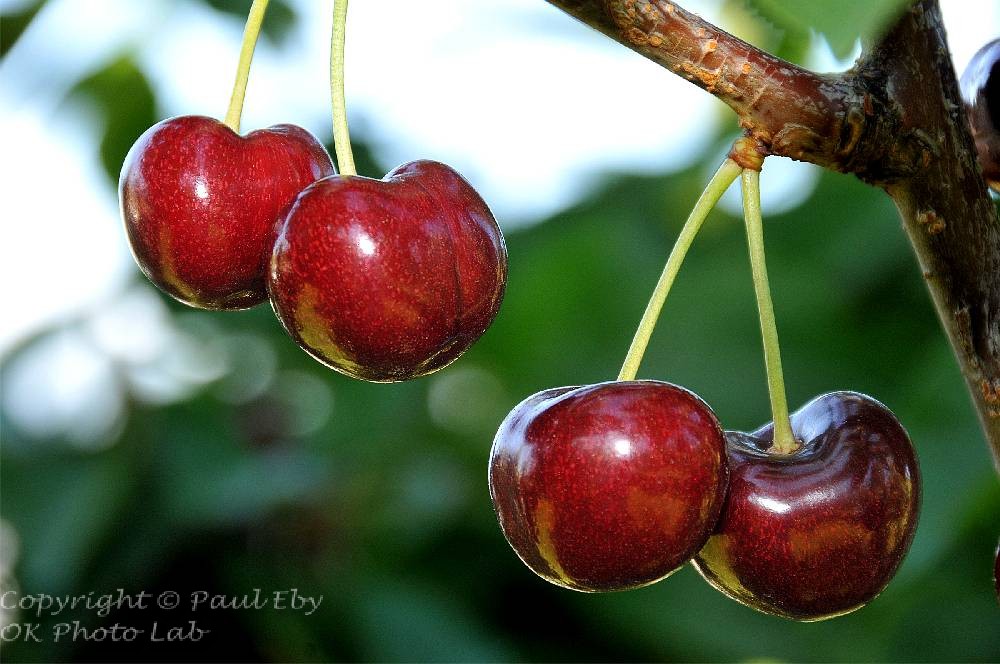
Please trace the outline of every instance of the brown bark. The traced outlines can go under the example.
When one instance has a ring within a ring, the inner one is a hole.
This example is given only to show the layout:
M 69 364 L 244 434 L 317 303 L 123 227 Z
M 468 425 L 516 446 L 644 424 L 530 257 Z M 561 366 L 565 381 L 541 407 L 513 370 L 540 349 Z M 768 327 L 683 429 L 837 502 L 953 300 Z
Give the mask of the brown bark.
M 899 109 L 895 124 L 901 132 L 920 133 L 928 141 L 927 151 L 920 155 L 920 167 L 912 176 L 887 183 L 886 188 L 899 209 L 937 309 L 973 396 L 996 463 L 1000 469 L 1000 221 L 976 160 L 974 143 L 967 123 L 936 0 L 926 0 L 915 5 L 867 55 L 858 72 L 881 92 L 887 106 Z
M 976 161 L 973 143 L 964 114 L 936 0 L 917 1 L 876 44 L 865 51 L 855 68 L 841 74 L 820 76 L 755 48 L 666 0 L 549 0 L 552 4 L 720 98 L 736 112 L 743 127 L 765 153 L 786 156 L 852 174 L 887 191 L 899 209 L 934 302 L 971 392 L 996 463 L 1000 469 L 1000 223 Z

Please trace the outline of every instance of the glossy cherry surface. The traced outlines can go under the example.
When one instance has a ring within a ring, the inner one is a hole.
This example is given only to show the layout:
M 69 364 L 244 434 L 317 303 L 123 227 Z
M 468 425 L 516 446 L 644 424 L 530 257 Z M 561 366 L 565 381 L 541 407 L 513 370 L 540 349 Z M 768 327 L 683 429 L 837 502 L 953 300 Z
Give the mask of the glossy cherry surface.
M 713 411 L 699 397 L 677 386 L 657 381 L 631 381 L 552 389 L 535 394 L 516 406 L 501 425 L 492 447 L 489 469 L 490 492 L 502 531 L 521 560 L 541 577 L 560 586 L 583 591 L 609 591 L 640 587 L 664 578 L 685 562 L 704 544 L 718 517 L 726 490 L 725 440 Z
M 266 300 L 265 274 L 279 216 L 304 187 L 335 172 L 330 157 L 320 143 L 304 129 L 291 125 L 278 125 L 241 136 L 216 119 L 199 116 L 183 116 L 162 121 L 145 132 L 132 147 L 122 169 L 119 191 L 121 210 L 133 255 L 143 272 L 157 286 L 185 304 L 206 309 L 243 309 Z
M 994 588 L 998 601 L 1000 601 L 1000 544 L 999 542 L 995 553 L 994 574 Z
M 503 237 L 490 210 L 468 182 L 447 165 L 431 161 L 415 161 L 398 167 L 381 180 L 356 176 L 335 176 L 319 181 L 303 191 L 285 217 L 275 246 L 267 283 L 276 314 L 292 337 L 317 360 L 347 375 L 371 381 L 400 381 L 433 372 L 457 358 L 485 332 L 498 312 L 506 285 L 507 257 Z
M 771 424 L 753 434 L 727 432 L 730 477 L 729 492 L 718 524 L 706 547 L 695 557 L 695 566 L 711 584 L 732 598 L 760 611 L 799 620 L 820 620 L 853 611 L 874 598 L 893 577 L 913 538 L 920 504 L 920 480 L 917 459 L 907 434 L 891 411 L 872 398 L 851 391 L 820 395 L 791 416 L 792 430 L 802 446 L 791 455 L 768 454 L 772 432 Z
M 995 190 L 1000 191 L 1000 39 L 996 39 L 985 45 L 974 55 L 961 78 L 961 91 L 976 147 L 977 155 L 987 183 Z

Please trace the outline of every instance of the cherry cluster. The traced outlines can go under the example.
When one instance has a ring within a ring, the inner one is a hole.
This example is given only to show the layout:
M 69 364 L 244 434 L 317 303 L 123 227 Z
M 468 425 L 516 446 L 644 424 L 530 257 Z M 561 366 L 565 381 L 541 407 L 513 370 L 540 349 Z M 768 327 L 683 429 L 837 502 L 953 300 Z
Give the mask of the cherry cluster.
M 821 620 L 854 611 L 879 595 L 894 575 L 913 540 L 922 492 L 917 458 L 907 433 L 891 411 L 873 398 L 850 390 L 823 394 L 789 414 L 764 255 L 758 175 L 766 152 L 748 137 L 736 144 L 695 205 L 665 265 L 616 381 L 544 390 L 519 403 L 500 425 L 489 458 L 489 488 L 501 529 L 520 558 L 542 578 L 567 588 L 590 592 L 632 589 L 662 580 L 689 560 L 711 585 L 733 599 L 764 612 L 797 620 Z M 284 124 L 240 135 L 240 118 L 251 59 L 268 0 L 253 0 L 226 122 L 200 116 L 170 118 L 150 128 L 133 146 L 122 169 L 119 199 L 129 241 L 139 266 L 155 285 L 187 305 L 212 310 L 241 310 L 268 300 L 291 338 L 318 361 L 348 376 L 376 382 L 400 381 L 431 373 L 454 361 L 482 335 L 497 315 L 508 275 L 504 239 L 489 208 L 472 186 L 450 167 L 434 161 L 409 161 L 378 180 L 357 176 L 351 151 L 344 99 L 343 62 L 347 0 L 335 0 L 331 58 L 334 137 L 340 175 L 324 147 L 303 128 Z M 686 253 L 712 208 L 738 176 L 742 179 L 746 230 L 762 335 L 773 422 L 751 433 L 725 431 L 709 405 L 690 391 L 667 382 L 636 379 L 637 370 L 665 300 Z M 985 178 L 997 188 L 1000 126 L 999 40 L 978 53 L 961 85 Z
M 681 232 L 647 309 L 617 381 L 544 390 L 524 400 L 504 419 L 495 438 L 489 462 L 489 487 L 501 529 L 522 561 L 545 580 L 570 589 L 591 592 L 633 589 L 664 579 L 689 560 L 712 586 L 739 602 L 766 613 L 803 621 L 821 620 L 854 611 L 875 597 L 894 575 L 914 537 L 920 502 L 920 477 L 917 459 L 906 431 L 890 410 L 869 396 L 847 391 L 821 395 L 790 415 L 787 410 L 773 312 L 764 263 L 757 173 L 762 157 L 753 158 L 754 142 L 742 138 L 707 188 Z M 738 175 L 742 175 L 747 233 L 758 302 L 774 421 L 752 433 L 724 431 L 709 404 L 684 388 L 665 382 L 635 379 L 636 370 L 669 287 L 692 240 L 713 205 Z
M 574 590 L 605 591 L 637 588 L 659 581 L 690 560 L 709 583 L 734 599 L 761 611 L 799 620 L 819 620 L 854 611 L 875 597 L 891 579 L 910 545 L 916 526 L 920 492 L 918 464 L 905 430 L 885 405 L 857 392 L 835 392 L 815 398 L 790 417 L 799 445 L 791 455 L 772 450 L 773 424 L 752 433 L 724 432 L 710 406 L 689 391 L 665 382 L 642 380 L 546 390 L 527 398 L 508 415 L 497 434 L 490 460 L 490 489 L 502 529 L 520 558 L 544 579 Z
M 279 320 L 296 342 L 317 360 L 349 376 L 377 382 L 400 381 L 431 373 L 454 361 L 486 331 L 499 310 L 506 284 L 507 258 L 503 236 L 486 203 L 463 177 L 445 164 L 424 160 L 405 163 L 380 180 L 356 176 L 349 142 L 343 98 L 343 52 L 346 2 L 336 3 L 331 74 L 337 154 L 342 173 L 338 175 L 327 151 L 307 130 L 286 123 L 240 136 L 239 124 L 250 61 L 267 1 L 255 0 L 248 22 L 236 85 L 226 123 L 204 116 L 183 116 L 162 121 L 145 132 L 132 147 L 123 166 L 119 190 L 122 215 L 132 251 L 142 271 L 158 287 L 187 305 L 212 310 L 242 310 L 269 299 Z

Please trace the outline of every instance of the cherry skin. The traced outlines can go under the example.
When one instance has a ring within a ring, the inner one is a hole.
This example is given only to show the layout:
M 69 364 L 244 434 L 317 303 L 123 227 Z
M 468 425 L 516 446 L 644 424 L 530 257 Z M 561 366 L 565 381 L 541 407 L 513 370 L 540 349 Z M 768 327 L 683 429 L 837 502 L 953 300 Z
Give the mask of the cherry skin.
M 767 452 L 773 433 L 771 424 L 752 434 L 727 432 L 730 479 L 729 492 L 715 532 L 693 562 L 705 579 L 726 595 L 759 611 L 802 621 L 813 621 L 838 616 L 859 608 L 878 595 L 894 575 L 913 538 L 920 504 L 920 477 L 916 456 L 906 432 L 891 411 L 870 397 L 852 392 L 837 392 L 817 397 L 791 416 L 792 430 L 802 447 L 788 455 Z
M 204 309 L 235 310 L 251 307 L 267 299 L 265 275 L 274 239 L 276 220 L 302 189 L 313 182 L 336 172 L 327 151 L 308 131 L 293 125 L 278 125 L 241 136 L 217 119 L 199 116 L 183 116 L 162 121 L 146 131 L 131 148 L 122 169 L 119 192 L 121 210 L 133 255 L 144 274 L 158 287 L 185 304 Z
M 985 179 L 990 187 L 1000 193 L 1000 39 L 996 39 L 983 46 L 972 58 L 961 78 L 960 84 L 963 101 L 970 124 L 980 165 Z
M 994 574 L 994 588 L 998 601 L 1000 601 L 1000 544 L 999 542 L 995 553 Z
M 704 545 L 721 511 L 727 483 L 724 435 L 712 410 L 692 392 L 668 383 L 653 381 L 630 381 L 543 390 L 522 402 L 503 420 L 492 446 L 489 468 L 490 492 L 502 531 L 521 560 L 543 579 L 570 589 L 593 592 L 637 588 L 663 579 L 692 557 Z
M 296 200 L 282 223 L 271 260 L 268 287 L 275 312 L 290 335 L 317 360 L 346 375 L 374 382 L 400 381 L 431 373 L 454 361 L 484 333 L 497 314 L 504 293 L 507 274 L 507 256 L 503 236 L 490 210 L 468 182 L 447 165 L 431 161 L 414 161 L 398 167 L 381 180 L 355 176 L 332 176 L 307 187 Z

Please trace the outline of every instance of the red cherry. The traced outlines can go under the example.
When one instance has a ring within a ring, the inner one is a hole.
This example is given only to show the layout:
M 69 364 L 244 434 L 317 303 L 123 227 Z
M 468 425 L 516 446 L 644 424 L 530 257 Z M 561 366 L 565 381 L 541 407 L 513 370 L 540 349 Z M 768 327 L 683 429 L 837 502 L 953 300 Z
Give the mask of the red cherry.
M 304 187 L 318 179 L 336 173 L 329 156 L 320 143 L 304 129 L 293 125 L 278 125 L 241 136 L 217 119 L 199 116 L 183 116 L 162 121 L 146 131 L 131 148 L 122 169 L 119 190 L 121 210 L 132 251 L 141 269 L 154 284 L 180 301 L 198 308 L 234 310 L 250 307 L 266 299 L 265 274 L 278 217 Z
M 920 498 L 920 477 L 916 456 L 906 432 L 891 411 L 870 397 L 852 392 L 838 392 L 817 397 L 791 416 L 792 430 L 803 446 L 791 455 L 767 453 L 773 432 L 770 424 L 752 434 L 727 432 L 730 479 L 728 496 L 714 534 L 693 562 L 706 580 L 731 598 L 763 612 L 809 622 L 845 614 L 866 604 L 884 588 L 895 573 L 912 540 L 917 522 Z
M 1000 544 L 999 542 L 995 553 L 994 576 L 994 583 L 995 591 L 998 601 L 1000 601 Z
M 985 45 L 973 56 L 961 78 L 960 84 L 962 96 L 983 175 L 988 185 L 996 191 L 1000 191 L 1000 39 L 995 39 Z
M 302 192 L 283 221 L 271 261 L 268 284 L 274 310 L 289 334 L 317 360 L 346 375 L 371 381 L 399 381 L 431 373 L 454 361 L 486 331 L 498 312 L 506 284 L 507 259 L 503 236 L 490 210 L 468 182 L 447 165 L 431 161 L 415 161 L 398 167 L 381 180 L 355 176 L 325 177 Z
M 555 584 L 581 591 L 609 591 L 640 587 L 667 577 L 702 547 L 717 520 L 725 493 L 727 479 L 724 436 L 713 411 L 693 393 L 671 384 L 653 381 L 633 381 L 551 389 L 535 394 L 516 406 L 500 426 L 491 451 L 489 478 L 491 496 L 503 532 L 519 557 L 538 575 Z

